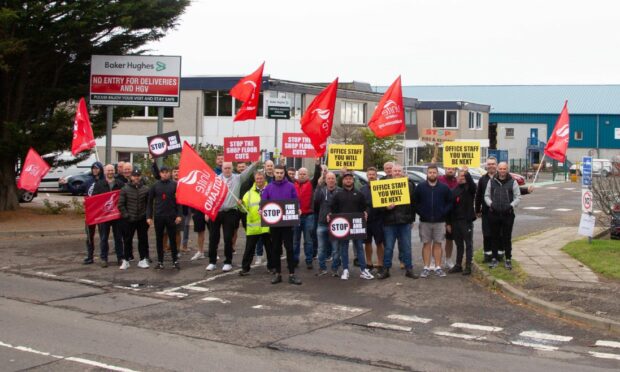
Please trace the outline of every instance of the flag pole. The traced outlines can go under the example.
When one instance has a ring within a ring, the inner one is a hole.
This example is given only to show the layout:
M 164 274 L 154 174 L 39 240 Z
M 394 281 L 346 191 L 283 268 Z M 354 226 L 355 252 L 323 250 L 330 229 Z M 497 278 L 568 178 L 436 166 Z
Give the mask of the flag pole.
M 533 185 L 535 184 L 539 173 L 542 165 L 543 163 L 545 158 L 545 154 L 543 152 L 543 157 L 540 162 L 536 173 L 532 184 Z

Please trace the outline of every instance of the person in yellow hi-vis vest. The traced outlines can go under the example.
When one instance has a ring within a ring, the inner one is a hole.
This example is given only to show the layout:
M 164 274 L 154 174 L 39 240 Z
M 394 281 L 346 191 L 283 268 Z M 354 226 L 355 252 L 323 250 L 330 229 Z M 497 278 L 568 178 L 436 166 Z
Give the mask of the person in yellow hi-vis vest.
M 274 267 L 270 253 L 271 245 L 270 228 L 261 226 L 261 217 L 259 211 L 260 208 L 261 194 L 267 184 L 264 172 L 257 170 L 254 174 L 255 181 L 250 190 L 243 195 L 242 201 L 243 205 L 247 211 L 246 220 L 247 224 L 246 231 L 246 245 L 242 261 L 242 269 L 239 275 L 244 276 L 249 274 L 251 264 L 254 256 L 257 243 L 262 240 L 267 254 L 267 269 L 271 271 Z

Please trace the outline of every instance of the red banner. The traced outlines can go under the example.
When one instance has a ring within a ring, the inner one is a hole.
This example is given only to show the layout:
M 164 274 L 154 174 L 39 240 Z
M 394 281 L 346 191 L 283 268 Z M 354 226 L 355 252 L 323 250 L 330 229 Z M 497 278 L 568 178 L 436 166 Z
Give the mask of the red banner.
M 81 98 L 78 104 L 74 121 L 72 147 L 72 154 L 76 155 L 81 152 L 92 148 L 96 146 L 96 143 L 94 137 L 88 112 L 84 98 Z
M 251 137 L 224 137 L 224 161 L 231 162 L 254 162 L 260 159 L 260 136 L 253 136 Z
M 281 155 L 285 157 L 296 158 L 316 158 L 316 152 L 309 137 L 302 133 L 283 133 L 282 148 Z
M 118 208 L 118 203 L 120 194 L 120 190 L 116 190 L 110 192 L 84 197 L 84 204 L 86 220 L 86 225 L 93 225 L 110 221 L 116 220 L 121 218 L 121 214 Z
M 317 153 L 317 156 L 321 156 L 325 153 L 327 140 L 331 134 L 338 86 L 338 78 L 337 78 L 327 87 L 311 102 L 301 120 L 301 126 L 302 130 L 310 139 Z
M 369 122 L 369 127 L 374 133 L 376 137 L 381 138 L 402 133 L 406 131 L 403 100 L 402 93 L 401 80 L 400 75 L 385 93 L 376 108 Z
M 20 176 L 17 182 L 17 187 L 20 189 L 26 190 L 30 192 L 35 193 L 37 190 L 43 177 L 47 174 L 50 169 L 50 167 L 33 148 L 30 148 L 23 164 Z
M 184 142 L 179 167 L 179 179 L 177 183 L 176 199 L 179 204 L 185 205 L 201 211 L 211 219 L 215 219 L 220 208 L 227 196 L 228 192 L 228 188 L 225 182 L 222 178 L 216 176 L 215 172 L 205 163 L 197 152 L 186 142 Z
M 161 95 L 174 95 L 178 94 L 179 88 L 179 81 L 178 77 L 172 76 L 128 76 L 106 75 L 92 75 L 91 80 L 91 94 L 96 93 L 138 94 Z
M 240 80 L 230 91 L 231 96 L 243 102 L 244 102 L 235 116 L 234 121 L 254 120 L 256 119 L 260 95 L 260 91 L 264 66 L 264 62 L 256 71 Z
M 551 158 L 561 162 L 565 162 L 569 139 L 570 128 L 569 121 L 569 115 L 567 107 L 567 100 L 561 113 L 556 123 L 551 136 L 544 150 L 544 153 Z

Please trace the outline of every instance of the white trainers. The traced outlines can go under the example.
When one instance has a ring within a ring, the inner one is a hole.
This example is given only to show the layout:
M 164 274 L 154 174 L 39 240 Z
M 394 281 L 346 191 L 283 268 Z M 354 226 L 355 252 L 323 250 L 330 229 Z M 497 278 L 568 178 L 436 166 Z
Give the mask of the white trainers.
M 255 261 L 255 265 L 261 265 L 262 263 L 262 256 L 257 256 Z
M 374 279 L 374 277 L 370 272 L 368 269 L 365 269 L 361 271 L 360 277 L 361 279 L 370 280 Z
M 212 263 L 211 263 L 206 267 L 206 271 L 212 271 L 216 270 L 216 265 Z
M 144 260 L 140 260 L 137 265 L 140 268 L 147 269 L 149 268 L 149 264 L 147 259 L 142 259 Z
M 451 259 L 446 259 L 445 264 L 445 268 L 449 270 L 453 268 L 455 265 L 452 261 Z
M 196 252 L 191 258 L 190 260 L 193 261 L 206 258 L 203 252 Z
M 231 271 L 232 269 L 232 265 L 230 264 L 224 264 L 223 269 L 221 269 L 225 272 Z
M 129 261 L 125 260 L 122 260 L 122 263 L 120 267 L 118 268 L 121 270 L 127 270 L 130 266 L 130 265 Z
M 344 269 L 342 273 L 341 278 L 343 280 L 348 280 L 349 278 L 349 271 L 348 269 Z

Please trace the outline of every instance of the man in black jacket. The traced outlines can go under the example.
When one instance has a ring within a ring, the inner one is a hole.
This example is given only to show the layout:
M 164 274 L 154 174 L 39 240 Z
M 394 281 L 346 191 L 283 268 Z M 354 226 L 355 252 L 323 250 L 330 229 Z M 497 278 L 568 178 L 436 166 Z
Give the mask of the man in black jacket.
M 372 252 L 373 254 L 372 243 L 374 239 L 376 249 L 377 263 L 376 268 L 379 272 L 383 266 L 384 248 L 384 243 L 383 214 L 386 208 L 372 208 L 372 196 L 370 186 L 370 184 L 378 179 L 377 169 L 373 167 L 369 167 L 367 170 L 367 175 L 368 183 L 361 188 L 360 191 L 364 195 L 366 199 L 368 215 L 367 224 L 367 232 L 365 244 L 365 255 L 367 267 L 372 271 Z
M 117 258 L 117 264 L 120 265 L 124 255 L 122 233 L 122 222 L 117 220 L 102 223 L 98 225 L 100 238 L 101 262 L 101 267 L 108 267 L 108 258 L 109 246 L 108 241 L 110 230 L 111 228 L 113 232 L 114 246 Z M 115 178 L 114 166 L 109 164 L 104 167 L 104 178 L 95 183 L 93 189 L 93 195 L 119 190 L 125 185 L 122 182 Z
M 142 175 L 140 169 L 134 169 L 130 177 L 130 183 L 125 185 L 121 190 L 119 201 L 119 209 L 123 218 L 124 232 L 124 258 L 120 268 L 122 270 L 127 270 L 130 266 L 129 260 L 133 255 L 133 236 L 137 230 L 138 239 L 138 249 L 140 260 L 136 266 L 144 269 L 149 268 L 148 255 L 149 248 L 148 243 L 148 225 L 146 221 L 146 212 L 149 190 L 147 186 L 142 183 Z
M 476 186 L 466 166 L 458 173 L 457 180 L 458 186 L 452 190 L 453 200 L 453 207 L 446 220 L 446 230 L 453 236 L 457 249 L 457 256 L 455 266 L 448 273 L 457 273 L 462 272 L 463 275 L 470 275 L 473 255 L 473 222 L 476 218 L 474 210 L 474 200 L 476 192 Z M 463 269 L 462 263 L 464 252 L 466 253 L 465 269 Z
M 178 254 L 175 236 L 176 231 L 176 227 L 182 220 L 182 206 L 176 202 L 176 182 L 171 180 L 171 176 L 170 169 L 166 166 L 162 166 L 160 170 L 161 179 L 154 184 L 149 191 L 146 215 L 148 224 L 151 225 L 155 224 L 156 242 L 158 259 L 158 263 L 155 268 L 160 269 L 164 269 L 163 260 L 164 256 L 163 243 L 164 229 L 168 233 L 169 243 L 171 249 L 173 265 L 177 270 L 181 268 L 178 262 Z
M 490 178 L 494 177 L 497 171 L 497 160 L 493 155 L 486 158 L 486 167 L 487 173 L 480 178 L 478 182 L 475 198 L 475 212 L 477 217 L 482 219 L 481 220 L 483 239 L 484 262 L 490 262 L 492 259 L 492 253 L 491 242 L 492 236 L 488 216 L 488 208 L 484 201 L 484 196 L 486 188 Z

